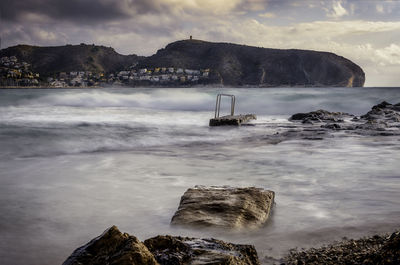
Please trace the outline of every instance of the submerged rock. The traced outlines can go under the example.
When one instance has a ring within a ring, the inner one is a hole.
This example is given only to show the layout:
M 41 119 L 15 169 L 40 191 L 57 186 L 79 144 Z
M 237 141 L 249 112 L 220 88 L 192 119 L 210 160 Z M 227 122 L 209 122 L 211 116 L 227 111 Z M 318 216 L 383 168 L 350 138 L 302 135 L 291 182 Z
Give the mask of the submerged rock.
M 182 197 L 180 203 L 179 207 L 172 219 L 171 224 L 175 225 L 212 227 L 233 228 L 247 228 L 260 226 L 268 220 L 274 201 L 275 192 L 253 187 L 244 188 L 222 187 L 209 187 L 197 186 L 187 190 Z
M 321 125 L 322 128 L 325 128 L 335 130 L 339 130 L 343 128 L 338 124 L 336 123 L 329 123 L 327 124 Z
M 345 241 L 341 243 L 317 249 L 313 248 L 308 250 L 299 252 L 293 251 L 283 260 L 285 260 L 283 264 L 294 264 L 298 265 L 303 264 L 308 264 L 347 265 L 358 264 L 373 265 L 377 264 L 386 265 L 396 265 L 400 264 L 400 232 L 396 232 L 389 236 L 378 236 L 378 235 L 368 238 L 364 238 L 357 240 L 353 240 Z
M 168 236 L 158 236 L 144 241 L 144 243 L 147 247 L 154 255 L 159 264 L 164 265 L 214 264 L 223 265 L 258 265 L 259 262 L 255 248 L 250 245 L 241 245 L 229 243 L 214 239 L 202 239 L 183 237 L 175 237 L 167 235 Z
M 75 250 L 62 265 L 98 265 L 107 264 L 130 265 L 154 265 L 158 264 L 152 254 L 143 243 L 139 241 L 136 237 L 121 233 L 115 225 L 106 230 L 103 234 L 87 243 L 87 244 Z

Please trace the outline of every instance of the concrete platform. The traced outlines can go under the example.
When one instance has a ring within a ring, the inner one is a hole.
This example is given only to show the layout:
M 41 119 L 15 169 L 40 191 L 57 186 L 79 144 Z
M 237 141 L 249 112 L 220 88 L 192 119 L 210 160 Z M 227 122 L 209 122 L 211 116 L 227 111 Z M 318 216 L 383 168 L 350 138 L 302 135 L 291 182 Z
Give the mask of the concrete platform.
M 243 123 L 245 123 L 251 120 L 255 120 L 257 119 L 255 114 L 243 114 L 245 115 L 240 114 L 242 115 L 229 115 L 210 119 L 209 124 L 209 126 L 235 126 L 239 126 Z

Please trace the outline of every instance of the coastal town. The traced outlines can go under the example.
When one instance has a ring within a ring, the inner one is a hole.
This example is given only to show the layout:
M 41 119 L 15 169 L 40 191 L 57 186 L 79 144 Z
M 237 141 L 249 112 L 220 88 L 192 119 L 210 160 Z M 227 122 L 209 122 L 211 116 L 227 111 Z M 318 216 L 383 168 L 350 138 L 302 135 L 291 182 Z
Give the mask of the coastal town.
M 34 73 L 31 69 L 31 65 L 28 63 L 23 61 L 19 61 L 16 56 L 12 56 L 8 57 L 0 57 L 0 85 L 5 87 L 10 86 L 10 87 L 15 86 L 15 87 L 22 86 L 39 86 L 40 82 L 40 77 L 39 73 Z
M 84 87 L 110 85 L 121 85 L 136 86 L 145 85 L 149 86 L 154 85 L 154 86 L 161 85 L 165 86 L 178 84 L 182 85 L 201 84 L 209 78 L 210 73 L 210 69 L 203 69 L 199 70 L 169 67 L 141 68 L 136 68 L 133 65 L 130 69 L 108 74 L 104 73 L 94 73 L 90 71 L 81 71 L 61 72 L 54 78 L 48 76 L 47 81 L 50 87 Z
M 49 87 L 56 88 L 79 87 L 99 87 L 108 85 L 131 86 L 164 86 L 185 85 L 190 86 L 198 84 L 206 84 L 210 77 L 211 69 L 191 69 L 168 67 L 156 67 L 140 68 L 135 65 L 133 65 L 128 69 L 112 73 L 85 71 L 74 71 L 54 73 L 50 76 L 42 76 L 38 73 L 34 73 L 31 69 L 31 65 L 25 62 L 20 62 L 16 56 L 0 57 L 0 86 L 5 87 Z

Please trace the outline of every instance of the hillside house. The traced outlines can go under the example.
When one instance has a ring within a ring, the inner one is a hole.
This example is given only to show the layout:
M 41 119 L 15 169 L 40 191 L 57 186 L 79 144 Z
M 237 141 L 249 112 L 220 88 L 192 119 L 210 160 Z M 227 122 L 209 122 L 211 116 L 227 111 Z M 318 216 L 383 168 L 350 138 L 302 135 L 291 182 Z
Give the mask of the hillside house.
M 125 76 L 129 76 L 130 72 L 131 71 L 120 71 L 117 75 L 118 77 Z

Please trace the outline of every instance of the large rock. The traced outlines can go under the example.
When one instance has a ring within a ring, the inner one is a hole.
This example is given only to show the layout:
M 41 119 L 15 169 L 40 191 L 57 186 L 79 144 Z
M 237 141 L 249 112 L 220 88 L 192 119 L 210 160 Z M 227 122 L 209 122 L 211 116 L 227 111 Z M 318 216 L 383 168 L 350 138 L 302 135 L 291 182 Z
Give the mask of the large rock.
M 139 241 L 136 237 L 121 233 L 115 225 L 106 230 L 103 234 L 87 243 L 87 244 L 75 250 L 71 255 L 62 265 L 101 265 L 105 264 L 126 265 L 154 265 L 158 264 L 151 253 L 142 242 Z
M 144 243 L 147 247 L 154 255 L 157 261 L 162 265 L 178 265 L 201 264 L 235 265 L 258 265 L 259 262 L 255 248 L 250 245 L 240 245 L 228 243 L 214 239 L 201 239 L 184 237 L 162 236 L 158 236 L 147 240 Z
M 174 225 L 212 227 L 233 228 L 248 228 L 261 226 L 268 220 L 274 201 L 275 193 L 271 191 L 253 187 L 244 188 L 222 187 L 209 187 L 197 186 L 187 190 L 182 197 L 177 211 L 170 222 Z
M 198 265 L 202 264 L 227 265 L 259 265 L 257 253 L 254 246 L 234 244 L 215 239 L 203 239 L 183 237 L 163 236 L 158 236 L 147 240 L 143 243 L 139 241 L 136 237 L 120 232 L 117 227 L 112 226 L 101 235 L 83 246 L 75 250 L 71 255 L 62 265 L 159 265 Z

